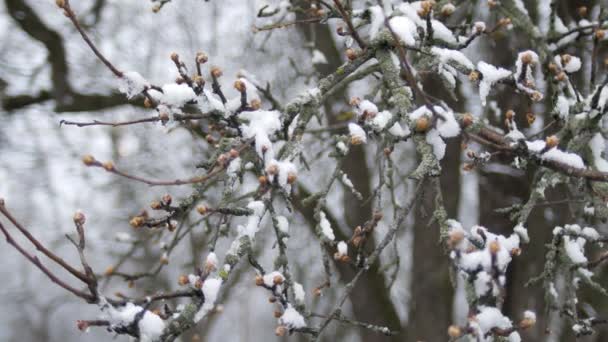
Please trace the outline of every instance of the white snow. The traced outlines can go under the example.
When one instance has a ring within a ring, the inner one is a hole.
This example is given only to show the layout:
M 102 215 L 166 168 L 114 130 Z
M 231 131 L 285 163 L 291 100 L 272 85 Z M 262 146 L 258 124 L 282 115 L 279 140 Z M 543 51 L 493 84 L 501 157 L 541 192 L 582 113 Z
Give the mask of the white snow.
M 446 110 L 439 106 L 434 107 L 435 112 L 441 117 L 437 121 L 437 129 L 439 133 L 442 137 L 447 138 L 454 137 L 460 134 L 460 126 L 454 117 L 454 113 L 450 110 Z
M 265 285 L 269 287 L 273 287 L 275 285 L 274 280 L 275 278 L 279 278 L 282 282 L 285 279 L 281 272 L 275 271 L 273 271 L 273 272 L 265 274 L 263 277 L 263 281 Z
M 409 126 L 408 128 L 406 125 L 405 129 L 397 122 L 396 122 L 389 128 L 388 132 L 392 135 L 396 137 L 404 137 L 410 134 Z
M 384 129 L 392 117 L 393 116 L 390 112 L 386 110 L 376 114 L 371 121 L 372 126 L 378 131 Z
M 389 24 L 393 31 L 397 36 L 402 41 L 408 46 L 415 46 L 416 42 L 416 37 L 418 36 L 416 26 L 409 18 L 401 16 L 397 16 L 389 20 Z
M 437 159 L 440 160 L 445 156 L 446 145 L 439 133 L 436 129 L 432 129 L 427 132 L 425 138 L 426 142 L 432 145 L 433 151 Z
M 542 154 L 541 158 L 543 159 L 555 161 L 577 169 L 585 169 L 584 163 L 582 159 L 579 155 L 562 151 L 555 147 Z
M 164 104 L 177 107 L 180 107 L 184 105 L 188 102 L 193 101 L 196 97 L 196 95 L 192 89 L 185 83 L 180 84 L 173 83 L 169 84 L 166 84 L 162 86 L 163 93 L 160 97 L 159 101 Z
M 473 63 L 461 52 L 457 50 L 435 47 L 435 46 L 431 48 L 431 53 L 437 56 L 442 64 L 448 64 L 453 62 L 461 65 L 468 69 L 472 70 L 475 68 Z
M 591 241 L 594 241 L 600 238 L 598 231 L 591 227 L 586 227 L 582 229 L 581 234 L 582 235 L 587 239 Z
M 289 223 L 286 217 L 284 216 L 278 216 L 276 217 L 278 229 L 282 232 L 284 233 L 288 233 L 289 227 Z
M 575 56 L 571 56 L 570 61 L 567 63 L 563 65 L 563 69 L 568 73 L 572 73 L 576 72 L 581 69 L 582 64 L 581 59 Z
M 358 105 L 358 109 L 357 114 L 359 118 L 363 115 L 374 116 L 378 113 L 378 109 L 376 105 L 370 101 L 368 100 L 364 100 Z
M 210 252 L 207 256 L 206 258 L 205 265 L 214 269 L 216 269 L 218 264 L 218 259 L 216 253 L 212 252 Z
M 119 91 L 124 94 L 130 99 L 139 94 L 145 89 L 150 86 L 147 80 L 137 72 L 133 71 L 123 72 L 123 76 L 119 80 Z
M 514 228 L 514 232 L 521 238 L 522 242 L 527 243 L 530 241 L 529 234 L 528 236 L 528 231 L 523 225 L 523 223 L 518 223 Z
M 585 240 L 582 238 L 572 238 L 569 236 L 563 236 L 564 244 L 564 248 L 566 253 L 573 263 L 578 264 L 587 262 L 587 258 L 585 257 L 583 247 L 584 249 L 584 244 Z
M 296 282 L 294 282 L 293 287 L 295 299 L 298 304 L 303 304 L 305 300 L 305 291 L 303 287 L 300 283 Z
M 283 314 L 279 319 L 279 324 L 286 326 L 289 329 L 297 329 L 307 327 L 303 316 L 295 309 L 289 303 Z
M 340 256 L 343 256 L 348 254 L 348 246 L 346 242 L 342 241 L 340 241 L 337 246 L 337 251 Z
M 508 70 L 480 61 L 477 65 L 477 68 L 483 77 L 479 85 L 479 90 L 482 106 L 486 106 L 486 98 L 489 94 L 492 86 L 497 82 L 510 76 L 511 76 L 511 72 Z
M 483 335 L 489 331 L 494 328 L 507 329 L 512 327 L 512 322 L 506 317 L 502 314 L 500 310 L 494 307 L 490 307 L 481 306 L 480 311 L 476 316 L 476 320 Z
M 326 238 L 332 241 L 335 240 L 335 236 L 333 230 L 329 221 L 327 220 L 326 215 L 323 211 L 320 211 L 319 216 L 320 216 L 320 220 L 319 225 L 321 229 L 321 231 Z
M 243 133 L 243 137 L 247 139 L 251 138 L 255 138 L 256 153 L 265 161 L 265 164 L 274 159 L 274 153 L 271 141 L 269 136 L 281 128 L 280 116 L 280 112 L 276 111 L 271 111 L 260 110 L 256 111 L 246 111 L 239 114 L 239 118 L 249 122 L 240 126 Z
M 516 80 L 520 80 L 521 74 L 523 71 L 523 66 L 524 64 L 522 60 L 525 56 L 531 59 L 530 63 L 526 69 L 526 74 L 524 75 L 524 79 L 534 79 L 532 71 L 532 66 L 539 63 L 539 58 L 538 54 L 531 50 L 525 50 L 527 51 L 520 52 L 517 57 L 516 62 L 516 71 L 514 76 Z
M 151 342 L 161 335 L 165 327 L 164 321 L 157 315 L 147 310 L 146 310 L 137 323 L 140 334 L 140 340 L 143 342 Z M 108 308 L 107 317 L 112 326 L 121 327 L 125 327 L 131 325 L 135 320 L 137 315 L 145 309 L 130 302 L 124 306 L 116 308 L 108 304 Z
M 204 303 L 196 314 L 195 313 L 194 322 L 200 321 L 214 306 L 217 299 L 218 294 L 222 284 L 222 278 L 208 278 L 203 282 L 202 291 L 205 299 Z
M 433 37 L 434 39 L 438 39 L 448 43 L 456 44 L 458 42 L 457 41 L 453 34 L 451 30 L 446 27 L 443 23 L 437 20 L 434 19 L 430 21 L 432 26 L 433 32 Z
M 326 57 L 322 52 L 317 49 L 314 49 L 312 55 L 312 64 L 315 65 L 324 64 L 328 64 L 328 61 Z
M 241 167 L 241 159 L 239 156 L 231 161 L 230 162 L 226 170 L 227 175 L 229 175 L 231 177 L 236 177 L 238 171 L 240 171 Z
M 363 143 L 367 143 L 367 137 L 365 132 L 362 127 L 354 123 L 349 123 L 348 126 L 350 135 L 353 140 L 355 139 Z
M 606 142 L 601 133 L 597 132 L 589 142 L 589 147 L 592 153 L 596 169 L 602 172 L 608 172 L 608 161 L 602 156 L 605 152 L 606 148 Z

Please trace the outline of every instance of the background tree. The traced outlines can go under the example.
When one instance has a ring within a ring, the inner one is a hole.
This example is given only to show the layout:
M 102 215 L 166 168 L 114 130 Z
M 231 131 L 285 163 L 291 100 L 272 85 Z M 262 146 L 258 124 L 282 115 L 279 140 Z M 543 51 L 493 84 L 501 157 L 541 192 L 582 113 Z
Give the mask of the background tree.
M 43 3 L 4 0 L 0 80 L 4 124 L 0 129 L 1 229 L 12 249 L 4 249 L 6 279 L 3 339 L 80 340 L 72 321 L 92 339 L 107 340 L 111 333 L 146 341 L 286 338 L 308 340 L 519 340 L 604 340 L 606 332 L 605 270 L 606 171 L 604 117 L 608 95 L 606 72 L 606 4 L 599 1 L 274 1 L 156 1 L 134 4 L 96 1 Z M 65 223 L 72 214 L 75 230 Z M 77 167 L 80 158 L 89 169 Z

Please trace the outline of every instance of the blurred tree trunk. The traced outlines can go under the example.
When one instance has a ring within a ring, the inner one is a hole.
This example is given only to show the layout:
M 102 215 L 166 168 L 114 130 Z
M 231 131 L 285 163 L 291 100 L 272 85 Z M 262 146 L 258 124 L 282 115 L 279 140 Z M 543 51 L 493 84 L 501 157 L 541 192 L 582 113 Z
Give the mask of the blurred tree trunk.
M 350 295 L 354 316 L 358 320 L 365 322 L 387 326 L 392 329 L 398 329 L 401 323 L 387 289 L 387 285 L 383 274 L 372 268 L 359 281 Z M 322 52 L 329 63 L 317 65 L 317 70 L 322 77 L 337 69 L 343 62 L 341 55 L 335 43 L 328 25 L 299 25 L 298 26 L 306 41 L 314 43 L 314 48 Z M 371 193 L 371 183 L 372 177 L 368 167 L 364 146 L 356 146 L 349 151 L 349 158 L 345 159 L 342 169 L 349 177 L 357 190 L 362 194 L 364 199 L 368 198 Z M 344 212 L 344 220 L 347 224 L 349 229 L 353 230 L 357 225 L 361 225 L 371 218 L 372 212 L 371 200 L 364 204 L 348 191 L 344 191 L 344 195 L 342 204 Z M 345 104 L 347 100 L 345 90 L 337 92 L 326 102 L 324 107 L 330 126 L 338 122 L 334 107 L 338 104 Z M 398 336 L 391 338 L 370 331 L 366 329 L 360 329 L 359 335 L 362 341 L 402 341 Z M 346 282 L 353 278 L 356 272 L 351 266 L 336 264 L 341 279 Z M 368 241 L 368 246 L 375 246 L 376 242 L 372 237 Z M 305 7 L 307 2 L 302 2 Z

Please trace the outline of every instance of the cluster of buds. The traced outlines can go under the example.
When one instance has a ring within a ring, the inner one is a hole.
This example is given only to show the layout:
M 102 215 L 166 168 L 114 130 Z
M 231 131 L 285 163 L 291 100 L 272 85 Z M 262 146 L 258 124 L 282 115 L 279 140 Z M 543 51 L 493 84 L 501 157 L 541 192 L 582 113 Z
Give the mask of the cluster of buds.
M 227 152 L 221 154 L 217 157 L 216 161 L 218 165 L 219 166 L 223 168 L 227 166 L 228 166 L 229 162 L 235 159 L 240 155 L 239 151 L 233 148 L 234 149 L 231 149 Z

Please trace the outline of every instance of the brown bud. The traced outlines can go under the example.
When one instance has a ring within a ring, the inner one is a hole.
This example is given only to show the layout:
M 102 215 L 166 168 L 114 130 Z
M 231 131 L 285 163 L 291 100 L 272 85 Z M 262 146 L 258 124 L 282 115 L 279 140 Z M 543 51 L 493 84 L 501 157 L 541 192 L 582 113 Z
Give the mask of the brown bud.
M 373 219 L 375 222 L 379 222 L 383 217 L 383 213 L 380 211 L 374 211 L 373 215 Z
M 289 172 L 287 178 L 287 183 L 290 184 L 294 184 L 296 182 L 297 178 L 297 177 L 296 173 L 292 172 Z
M 568 54 L 564 54 L 562 55 L 561 56 L 561 61 L 562 65 L 566 65 L 567 64 L 572 60 L 572 56 Z
M 277 165 L 276 164 L 272 164 L 266 168 L 266 173 L 270 175 L 275 175 L 277 174 L 279 170 Z
M 161 121 L 161 122 L 165 123 L 169 121 L 169 114 L 165 111 L 163 111 L 159 113 L 159 118 Z
M 355 247 L 359 247 L 363 241 L 363 237 L 359 236 L 354 236 L 356 237 L 352 238 L 352 245 Z
M 273 283 L 276 285 L 281 285 L 283 283 L 284 279 L 282 276 L 278 275 L 276 275 L 273 279 Z
M 509 109 L 505 114 L 506 119 L 510 121 L 513 120 L 514 116 L 515 116 L 515 112 L 511 109 Z
M 80 211 L 78 211 L 73 215 L 73 219 L 74 223 L 81 225 L 82 225 L 85 223 L 86 219 L 85 215 Z
M 201 338 L 199 334 L 194 334 L 191 339 L 191 342 L 200 342 L 201 340 Z
M 145 223 L 145 219 L 141 216 L 136 216 L 132 218 L 129 223 L 133 228 L 137 228 L 141 227 Z
M 526 118 L 529 125 L 532 125 L 535 121 L 536 117 L 534 113 L 533 112 L 529 112 L 526 114 Z
M 318 297 L 320 297 L 322 293 L 322 291 L 319 287 L 313 289 L 313 296 Z
M 81 331 L 86 331 L 89 327 L 89 323 L 87 321 L 81 320 L 77 320 L 77 328 Z
M 114 272 L 114 268 L 113 266 L 109 266 L 105 269 L 104 274 L 105 276 L 109 276 L 113 274 Z
M 196 63 L 201 64 L 203 64 L 207 62 L 208 60 L 208 56 L 203 52 L 197 52 L 196 57 Z
M 230 157 L 233 158 L 233 159 L 238 157 L 239 155 L 239 151 L 235 149 L 230 149 L 229 152 Z
M 238 91 L 242 93 L 246 91 L 246 84 L 241 80 L 236 80 L 234 84 L 234 88 Z
M 64 8 L 65 6 L 65 0 L 55 0 L 56 4 L 59 8 Z
M 180 286 L 184 286 L 188 284 L 189 284 L 189 279 L 187 275 L 180 275 L 178 278 L 178 283 Z
M 272 296 L 268 298 L 268 301 L 271 303 L 275 303 L 277 301 L 276 297 Z
M 165 265 L 169 264 L 169 260 L 166 255 L 162 255 L 159 261 L 161 263 L 159 264 Z
M 538 91 L 534 91 L 531 96 L 532 100 L 536 102 L 542 101 L 543 97 L 542 93 Z
M 507 17 L 508 18 L 501 18 L 498 23 L 499 26 L 506 26 L 511 24 L 511 19 Z
M 387 147 L 383 149 L 383 151 L 384 155 L 388 157 L 392 153 L 392 149 L 389 147 Z
M 533 61 L 533 57 L 531 53 L 529 52 L 527 52 L 523 54 L 520 59 L 523 64 L 531 64 Z
M 510 252 L 511 256 L 513 256 L 513 257 L 521 255 L 521 249 L 519 248 L 512 248 Z
M 201 215 L 205 215 L 208 211 L 208 207 L 204 205 L 200 205 L 196 207 L 197 212 Z
M 478 80 L 479 80 L 480 74 L 478 71 L 474 70 L 473 71 L 472 70 L 468 76 L 468 77 L 470 81 L 474 82 Z
M 522 329 L 527 329 L 535 325 L 536 321 L 536 320 L 530 317 L 526 317 L 526 318 L 519 322 L 519 327 Z
M 461 336 L 462 335 L 462 331 L 461 328 L 455 325 L 451 325 L 448 329 L 448 335 L 452 338 L 457 338 Z
M 267 177 L 262 175 L 258 177 L 258 180 L 261 185 L 265 185 L 267 182 Z
M 82 157 L 82 161 L 86 166 L 90 166 L 96 163 L 96 159 L 91 155 L 87 154 Z
M 144 104 L 143 102 L 145 108 L 152 108 L 153 106 L 153 104 L 151 100 L 147 97 L 145 97 L 144 102 Z
M 107 161 L 102 164 L 103 168 L 107 171 L 112 171 L 116 168 L 115 167 L 112 161 Z
M 351 259 L 350 258 L 348 255 L 341 255 L 339 259 L 340 262 L 346 263 L 350 262 Z
M 444 16 L 449 16 L 454 13 L 455 7 L 450 3 L 448 3 L 441 8 L 441 14 Z
M 131 280 L 129 281 L 128 282 L 128 288 L 134 288 L 135 286 L 135 281 Z
M 171 221 L 170 221 L 166 223 L 166 227 L 169 231 L 170 232 L 174 232 L 177 228 L 177 226 L 175 222 Z
M 552 148 L 558 145 L 559 144 L 559 140 L 557 136 L 553 135 L 547 137 L 545 142 L 546 144 L 546 148 Z
M 160 11 L 161 7 L 161 5 L 159 4 L 157 4 L 153 6 L 152 9 L 153 13 L 158 13 Z
M 350 48 L 348 48 L 347 50 L 346 48 L 345 54 L 348 60 L 351 61 L 355 60 L 357 58 L 357 54 L 354 49 Z
M 496 5 L 497 7 L 497 1 L 495 0 L 488 0 L 487 3 L 489 8 L 491 9 L 495 7 Z
M 463 231 L 459 230 L 453 230 L 453 231 L 449 233 L 449 237 L 448 244 L 451 248 L 453 248 L 457 245 L 463 240 L 465 236 Z
M 285 336 L 285 335 L 287 332 L 287 328 L 284 326 L 283 325 L 279 325 L 275 330 L 275 335 L 278 336 Z
M 430 121 L 428 117 L 426 116 L 422 116 L 417 119 L 416 118 L 415 127 L 415 131 L 421 133 L 423 133 L 427 131 L 430 127 Z
M 250 103 L 250 107 L 255 110 L 256 110 L 260 109 L 262 104 L 260 100 L 258 99 L 252 99 Z
M 194 284 L 193 284 L 196 289 L 201 289 L 203 287 L 203 283 L 202 279 L 198 278 L 195 282 Z
M 474 169 L 475 167 L 476 166 L 472 163 L 465 163 L 464 162 L 462 170 L 463 169 L 465 171 L 470 171 Z
M 586 6 L 581 6 L 577 8 L 577 12 L 579 15 L 579 16 L 583 17 L 587 15 L 588 9 Z
M 355 145 L 359 145 L 363 144 L 363 139 L 359 136 L 352 135 L 350 140 L 350 144 Z
M 261 286 L 264 285 L 263 277 L 260 275 L 256 275 L 255 279 L 255 283 L 257 286 Z
M 173 62 L 178 63 L 179 63 L 179 55 L 177 53 L 173 52 L 174 53 L 171 53 L 170 57 Z
M 554 62 L 550 62 L 548 66 L 548 68 L 550 72 L 555 73 L 558 71 L 558 67 L 557 66 Z
M 166 205 L 170 205 L 172 201 L 172 196 L 169 194 L 166 194 L 161 197 L 162 202 Z
M 215 141 L 214 137 L 210 134 L 209 133 L 206 137 L 205 136 L 206 140 L 209 144 L 213 144 Z
M 600 40 L 604 39 L 606 34 L 605 31 L 606 30 L 598 29 L 595 32 L 595 37 L 599 40 Z
M 192 78 L 195 84 L 199 86 L 203 86 L 205 83 L 205 82 L 202 76 L 198 75 L 194 75 Z
M 211 76 L 214 78 L 218 78 L 222 76 L 223 74 L 222 70 L 219 67 L 215 66 L 211 68 Z
M 360 102 L 361 104 L 361 99 L 358 97 L 354 96 L 349 100 L 349 104 L 352 106 L 359 106 Z
M 469 113 L 465 113 L 463 116 L 462 120 L 462 124 L 464 128 L 466 128 L 472 125 L 474 121 L 474 117 Z
M 494 240 L 489 243 L 489 249 L 491 254 L 496 254 L 500 249 L 500 244 L 497 242 L 499 241 Z
M 275 318 L 278 318 L 282 316 L 282 313 L 280 311 L 276 310 L 275 310 L 273 314 Z
M 160 201 L 154 200 L 156 201 L 152 201 L 150 205 L 150 208 L 154 210 L 160 210 L 162 207 L 162 203 Z

